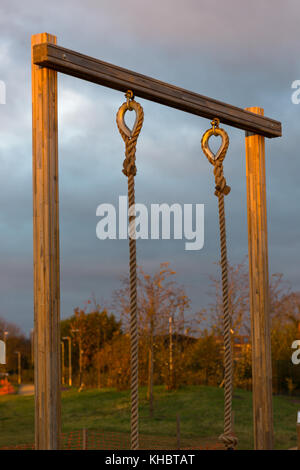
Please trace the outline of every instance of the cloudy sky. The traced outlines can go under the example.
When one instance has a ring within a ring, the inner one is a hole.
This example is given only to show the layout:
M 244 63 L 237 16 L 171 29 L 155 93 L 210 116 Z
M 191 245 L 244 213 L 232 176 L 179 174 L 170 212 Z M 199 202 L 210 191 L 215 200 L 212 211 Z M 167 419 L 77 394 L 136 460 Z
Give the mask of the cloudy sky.
M 5 81 L 7 90 L 6 104 L 0 106 L 0 317 L 19 323 L 27 333 L 33 325 L 31 113 L 30 40 L 32 34 L 46 32 L 56 35 L 59 45 L 241 107 L 254 106 L 264 107 L 266 115 L 283 122 L 283 138 L 268 140 L 266 150 L 270 272 L 283 272 L 293 289 L 300 290 L 299 270 L 300 236 L 299 204 L 300 188 L 299 181 L 300 107 L 291 102 L 291 83 L 300 77 L 299 47 L 300 39 L 300 3 L 296 0 L 257 0 L 250 2 L 243 0 L 228 0 L 224 2 L 213 0 L 154 0 L 150 2 L 134 0 L 36 1 L 2 0 L 0 8 L 0 80 Z M 125 195 L 127 190 L 126 177 L 122 174 L 123 144 L 115 124 L 115 114 L 124 99 L 122 93 L 59 74 L 59 155 L 60 189 L 61 285 L 62 317 L 70 315 L 74 307 L 82 305 L 93 293 L 99 302 L 109 305 L 112 291 L 119 286 L 121 276 L 126 274 L 128 261 L 127 241 L 99 241 L 96 237 L 96 208 L 101 203 L 116 203 L 119 195 Z M 140 99 L 145 111 L 145 119 L 137 150 L 138 174 L 136 180 L 137 201 L 145 203 L 205 203 L 205 246 L 200 252 L 184 251 L 184 241 L 142 241 L 138 243 L 138 260 L 145 270 L 153 272 L 162 261 L 170 261 L 192 300 L 192 312 L 208 304 L 208 276 L 218 273 L 214 262 L 218 260 L 217 201 L 214 195 L 212 167 L 202 155 L 200 143 L 202 133 L 210 126 L 207 120 Z M 232 191 L 226 200 L 229 252 L 230 263 L 240 263 L 247 254 L 247 236 L 244 132 L 226 127 L 231 141 L 225 164 L 225 174 Z

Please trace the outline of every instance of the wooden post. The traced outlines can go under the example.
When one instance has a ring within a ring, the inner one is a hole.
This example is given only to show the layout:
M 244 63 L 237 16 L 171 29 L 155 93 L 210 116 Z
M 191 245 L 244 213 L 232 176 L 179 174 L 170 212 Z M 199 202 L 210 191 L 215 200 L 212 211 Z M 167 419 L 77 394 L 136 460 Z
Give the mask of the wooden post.
M 69 364 L 69 385 L 71 388 L 72 384 L 72 360 L 71 343 L 71 337 L 68 337 L 68 346 Z
M 176 417 L 176 436 L 177 446 L 177 450 L 180 450 L 181 448 L 181 431 L 180 420 L 180 416 L 177 412 Z
M 21 385 L 21 352 L 19 351 L 17 352 L 18 360 L 18 385 Z
M 267 219 L 266 208 L 265 154 L 265 146 L 264 137 L 246 132 L 245 144 L 246 148 L 247 207 L 248 211 L 248 243 L 250 287 L 250 300 L 252 343 L 252 368 L 254 439 L 255 449 L 263 449 L 268 450 L 273 448 L 273 422 L 272 399 L 272 376 L 271 353 L 270 326 L 269 292 L 268 261 Z M 259 115 L 264 115 L 263 108 L 251 107 L 246 110 Z
M 169 317 L 169 390 L 173 390 L 174 383 L 173 364 L 173 318 L 171 314 Z
M 61 367 L 62 381 L 62 385 L 66 384 L 65 383 L 65 360 L 64 347 L 64 343 L 65 342 L 61 341 L 61 363 L 62 369 Z
M 33 130 L 33 246 L 34 268 L 34 338 L 35 370 L 35 448 L 39 450 L 59 449 L 61 421 L 61 401 L 60 394 L 61 378 L 60 355 L 60 336 L 59 332 L 60 310 L 59 253 L 58 183 L 58 152 L 57 129 L 57 72 L 34 65 L 32 60 L 32 108 Z M 32 46 L 46 42 L 56 44 L 56 37 L 49 34 L 45 33 L 32 36 Z
M 85 427 L 82 431 L 82 450 L 87 450 L 88 448 L 88 432 L 86 428 Z
M 297 426 L 296 424 L 297 428 L 296 428 L 297 430 L 297 450 L 300 450 L 300 411 L 298 411 L 297 414 Z
M 255 115 L 235 106 L 221 102 L 216 100 L 175 86 L 108 63 L 50 43 L 36 45 L 33 52 L 34 63 L 69 75 L 120 91 L 124 93 L 128 90 L 134 90 L 134 95 L 158 103 L 212 120 L 217 116 L 221 123 L 272 138 L 281 136 L 281 123 L 272 119 L 259 115 Z

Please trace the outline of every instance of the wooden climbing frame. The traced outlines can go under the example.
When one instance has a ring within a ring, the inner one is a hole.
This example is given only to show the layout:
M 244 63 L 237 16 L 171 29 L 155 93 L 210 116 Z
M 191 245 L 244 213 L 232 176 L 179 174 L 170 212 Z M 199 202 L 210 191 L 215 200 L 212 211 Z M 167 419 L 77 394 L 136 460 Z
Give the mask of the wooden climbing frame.
M 59 324 L 60 318 L 59 229 L 58 160 L 57 93 L 57 71 L 124 92 L 131 88 L 136 96 L 209 119 L 219 118 L 220 122 L 245 131 L 248 226 L 248 240 L 252 344 L 253 410 L 255 449 L 273 449 L 272 379 L 270 335 L 267 223 L 266 216 L 265 147 L 265 138 L 281 137 L 281 123 L 264 116 L 263 109 L 254 107 L 243 109 L 212 99 L 66 49 L 56 45 L 56 36 L 45 33 L 32 36 L 32 90 L 33 122 L 33 229 L 34 251 L 34 304 L 35 326 L 34 330 L 35 372 L 35 421 L 36 449 L 58 449 L 60 445 L 61 418 L 60 378 L 60 339 Z

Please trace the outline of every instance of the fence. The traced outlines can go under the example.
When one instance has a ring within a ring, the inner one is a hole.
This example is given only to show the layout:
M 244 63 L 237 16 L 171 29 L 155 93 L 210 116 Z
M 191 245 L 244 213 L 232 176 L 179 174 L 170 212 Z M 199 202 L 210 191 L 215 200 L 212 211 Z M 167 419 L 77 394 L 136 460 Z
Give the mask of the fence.
M 120 433 L 104 431 L 82 429 L 84 430 L 77 430 L 66 433 L 62 433 L 61 448 L 65 450 L 130 450 L 130 435 L 126 433 Z M 179 450 L 178 441 L 177 437 L 160 436 L 142 435 L 140 437 L 140 449 L 145 450 Z M 208 440 L 192 438 L 190 439 L 186 438 L 181 440 L 180 447 L 181 450 L 221 450 L 225 448 L 215 439 Z M 19 445 L 2 447 L 0 450 L 34 450 L 34 444 L 23 444 Z

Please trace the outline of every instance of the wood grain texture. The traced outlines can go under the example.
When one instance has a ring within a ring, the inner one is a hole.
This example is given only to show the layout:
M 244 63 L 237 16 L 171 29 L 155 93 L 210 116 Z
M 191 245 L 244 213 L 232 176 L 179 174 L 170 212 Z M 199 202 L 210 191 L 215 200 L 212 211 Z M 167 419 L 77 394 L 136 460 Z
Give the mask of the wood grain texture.
M 207 97 L 146 76 L 61 47 L 49 42 L 37 45 L 33 48 L 33 59 L 34 63 L 75 77 L 125 92 L 129 89 L 133 90 L 136 96 L 150 100 L 183 111 L 210 119 L 218 117 L 222 123 L 269 137 L 281 137 L 281 123 L 277 121 L 213 99 Z
M 60 387 L 61 381 L 60 352 L 60 292 L 59 269 L 58 169 L 57 114 L 57 75 L 55 71 L 40 67 L 32 63 L 32 111 L 33 133 L 33 246 L 34 268 L 34 338 L 35 370 L 35 441 L 36 449 L 60 449 L 61 409 Z M 44 42 L 53 43 L 57 42 L 55 36 L 44 33 L 32 36 L 32 46 Z
M 246 133 L 245 143 L 246 149 L 247 206 L 248 216 L 248 242 L 249 260 L 250 294 L 251 327 L 252 333 L 252 367 L 254 435 L 255 449 L 273 449 L 273 421 L 272 398 L 272 376 L 271 353 L 270 320 L 268 263 L 268 247 L 267 224 L 265 162 L 265 146 L 264 137 L 258 135 Z M 255 107 L 247 108 L 251 112 L 263 115 L 263 109 Z

